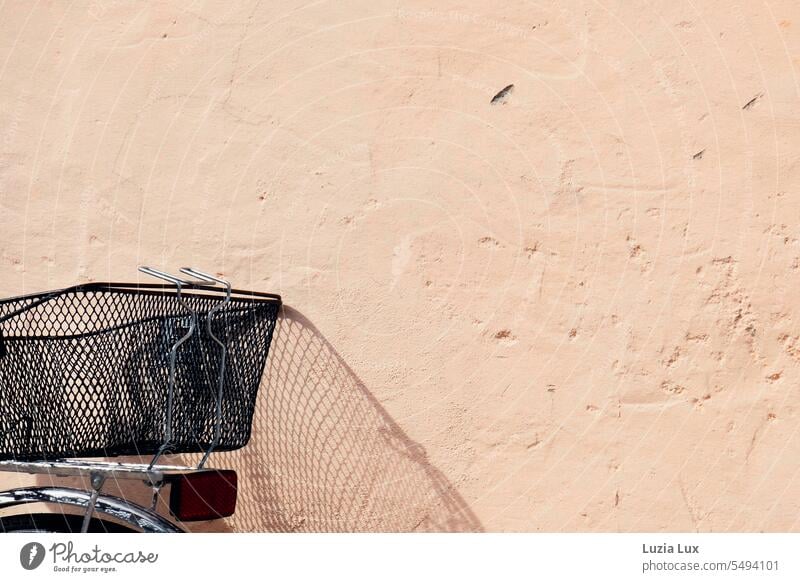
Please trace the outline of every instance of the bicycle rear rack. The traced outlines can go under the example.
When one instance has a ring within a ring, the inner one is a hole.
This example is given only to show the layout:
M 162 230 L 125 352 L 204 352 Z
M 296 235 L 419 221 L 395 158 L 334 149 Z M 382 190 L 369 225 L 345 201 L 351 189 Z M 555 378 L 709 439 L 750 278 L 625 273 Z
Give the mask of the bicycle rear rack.
M 11 472 L 31 474 L 44 474 L 59 477 L 92 477 L 97 476 L 106 479 L 132 479 L 155 483 L 161 482 L 170 477 L 203 471 L 204 469 L 190 466 L 170 465 L 153 465 L 145 463 L 129 463 L 83 460 L 72 459 L 54 461 L 0 461 L 0 472 Z
M 73 505 L 85 508 L 81 532 L 86 533 L 96 509 L 120 519 L 126 520 L 148 531 L 182 531 L 155 512 L 160 490 L 170 480 L 186 475 L 214 471 L 195 467 L 172 465 L 156 465 L 140 463 L 127 463 L 68 459 L 55 461 L 0 461 L 0 472 L 11 472 L 62 477 L 88 477 L 92 490 L 88 495 L 83 491 L 66 488 L 43 487 L 25 488 L 0 493 L 0 508 L 27 503 L 52 503 Z M 140 480 L 152 488 L 152 500 L 149 509 L 121 499 L 99 495 L 107 479 L 118 480 Z

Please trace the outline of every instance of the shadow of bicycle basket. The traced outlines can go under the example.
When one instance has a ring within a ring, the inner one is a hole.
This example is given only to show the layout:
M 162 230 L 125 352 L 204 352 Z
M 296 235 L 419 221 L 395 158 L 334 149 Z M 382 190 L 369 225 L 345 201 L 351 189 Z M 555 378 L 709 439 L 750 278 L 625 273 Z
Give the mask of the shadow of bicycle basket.
M 319 331 L 300 312 L 285 306 L 277 328 L 255 414 L 252 439 L 243 450 L 216 455 L 215 465 L 233 468 L 239 473 L 240 495 L 236 513 L 221 529 L 237 531 L 371 532 L 386 531 L 482 531 L 481 524 L 451 483 L 428 461 L 424 449 L 406 435 Z
M 482 531 L 482 525 L 448 479 L 428 461 L 424 448 L 408 437 L 326 339 L 301 313 L 285 305 L 275 332 L 255 410 L 251 441 L 239 451 L 213 454 L 208 466 L 236 469 L 239 477 L 239 497 L 235 515 L 224 520 L 182 524 L 190 531 L 289 532 L 389 532 L 422 531 L 447 532 Z M 151 492 L 139 482 L 107 482 L 105 492 L 148 506 Z M 41 485 L 60 484 L 85 488 L 89 484 L 78 479 L 60 479 L 41 476 L 35 481 Z M 170 464 L 197 464 L 200 455 L 182 455 L 162 460 Z M 166 490 L 159 501 L 159 512 L 168 515 Z M 114 459 L 147 462 L 145 457 Z

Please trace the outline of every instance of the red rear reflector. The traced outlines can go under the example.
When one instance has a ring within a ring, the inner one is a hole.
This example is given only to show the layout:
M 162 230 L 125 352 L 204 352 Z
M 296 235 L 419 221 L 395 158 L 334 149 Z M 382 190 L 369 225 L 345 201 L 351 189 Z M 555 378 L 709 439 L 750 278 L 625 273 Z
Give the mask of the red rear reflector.
M 216 519 L 233 515 L 235 511 L 237 495 L 237 473 L 232 470 L 205 470 L 197 473 L 192 473 L 171 478 L 170 511 L 178 519 L 182 521 L 198 521 Z

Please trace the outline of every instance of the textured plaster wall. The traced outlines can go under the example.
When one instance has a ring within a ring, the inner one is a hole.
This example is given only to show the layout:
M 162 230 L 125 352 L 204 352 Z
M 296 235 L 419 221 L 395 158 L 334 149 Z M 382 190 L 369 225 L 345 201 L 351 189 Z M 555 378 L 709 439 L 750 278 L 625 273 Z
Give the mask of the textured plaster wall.
M 95 280 L 134 280 L 138 263 L 168 268 L 189 264 L 222 273 L 241 287 L 282 293 L 289 307 L 279 328 L 249 448 L 216 462 L 239 469 L 243 487 L 238 516 L 216 528 L 243 530 L 700 530 L 799 530 L 800 232 L 800 128 L 797 67 L 800 60 L 800 6 L 794 1 L 621 2 L 297 1 L 281 2 L 4 2 L 0 8 L 0 286 L 4 296 Z

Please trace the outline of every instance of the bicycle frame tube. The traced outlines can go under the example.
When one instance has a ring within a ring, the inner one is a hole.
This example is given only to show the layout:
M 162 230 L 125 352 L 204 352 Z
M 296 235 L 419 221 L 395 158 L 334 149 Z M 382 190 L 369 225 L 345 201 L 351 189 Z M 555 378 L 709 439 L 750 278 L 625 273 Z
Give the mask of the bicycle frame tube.
M 134 503 L 109 495 L 98 495 L 95 500 L 94 513 L 115 518 L 145 533 L 182 533 L 184 530 L 156 513 Z M 90 504 L 92 493 L 76 489 L 63 487 L 27 487 L 0 492 L 0 510 L 32 503 L 50 503 L 62 506 L 74 506 L 85 510 Z

